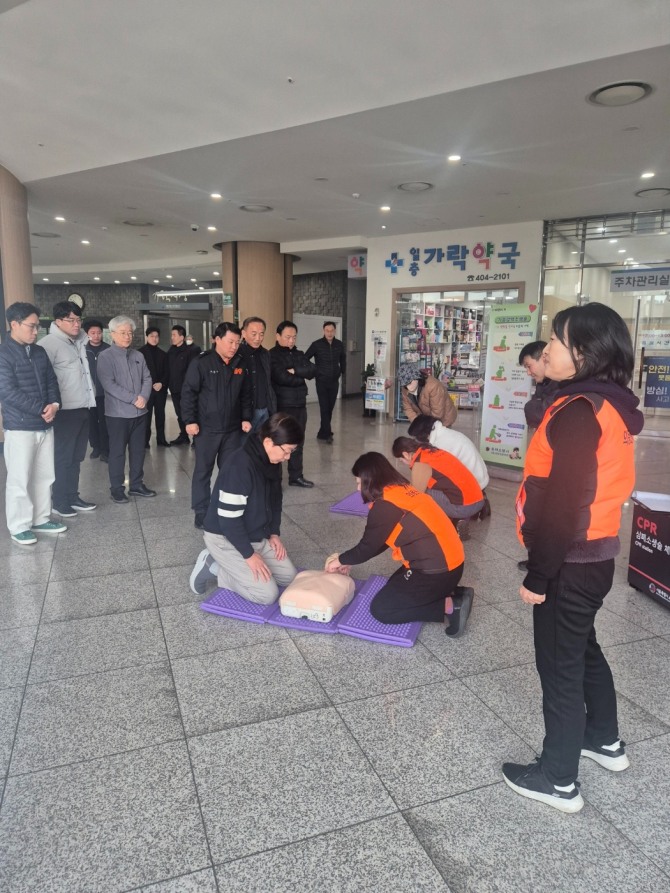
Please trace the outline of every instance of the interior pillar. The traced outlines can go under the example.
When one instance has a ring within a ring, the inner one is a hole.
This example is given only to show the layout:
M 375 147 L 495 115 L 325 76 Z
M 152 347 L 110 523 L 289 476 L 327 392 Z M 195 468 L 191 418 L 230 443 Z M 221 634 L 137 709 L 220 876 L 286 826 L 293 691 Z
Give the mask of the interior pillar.
M 259 316 L 267 322 L 266 347 L 274 346 L 274 333 L 277 325 L 285 318 L 290 318 L 293 305 L 292 296 L 293 256 L 282 255 L 278 243 L 234 241 L 222 243 L 222 291 L 233 295 L 233 307 L 225 307 L 223 317 L 224 321 L 238 321 L 240 325 L 247 316 Z
M 0 261 L 5 308 L 18 301 L 34 302 L 29 228 L 27 210 L 27 193 L 25 188 L 16 177 L 0 165 Z

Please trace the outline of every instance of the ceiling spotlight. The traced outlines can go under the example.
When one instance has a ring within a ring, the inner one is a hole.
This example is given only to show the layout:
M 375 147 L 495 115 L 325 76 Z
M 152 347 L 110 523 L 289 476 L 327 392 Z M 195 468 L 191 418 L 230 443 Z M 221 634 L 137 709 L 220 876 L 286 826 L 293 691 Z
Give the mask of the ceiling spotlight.
M 653 89 L 650 84 L 640 81 L 625 81 L 606 85 L 595 90 L 587 98 L 587 102 L 606 107 L 616 107 L 628 105 L 641 100 L 650 95 Z
M 81 240 L 81 244 L 86 245 L 90 245 L 90 241 L 88 240 Z
M 64 284 L 69 285 L 70 283 L 71 282 L 66 280 L 65 279 Z
M 214 226 L 209 226 L 207 227 L 208 231 L 215 232 L 217 228 Z
M 198 281 L 197 280 L 196 278 L 191 278 L 190 281 L 194 283 Z
M 457 162 L 461 160 L 461 156 L 457 154 L 452 154 L 454 155 L 449 155 L 447 160 L 450 162 Z
M 57 216 L 53 218 L 55 219 L 54 220 L 58 222 L 65 222 L 65 218 L 61 216 Z
M 167 279 L 171 279 L 174 277 L 170 274 L 167 274 L 166 277 Z
M 387 228 L 386 225 L 382 225 L 381 229 L 384 230 Z
M 131 280 L 135 280 L 138 278 L 134 275 L 130 277 Z
M 626 249 L 624 248 L 625 249 L 620 249 L 619 248 L 618 253 L 626 253 Z
M 160 280 L 158 279 L 154 279 L 153 282 L 154 284 L 158 284 Z
M 120 280 L 114 280 L 114 284 L 120 284 Z
M 380 211 L 384 212 L 388 212 L 391 210 L 390 206 L 386 205 L 380 207 Z
M 396 188 L 400 191 L 412 193 L 418 193 L 429 190 L 433 188 L 433 184 L 422 181 L 417 181 L 415 182 L 408 182 L 399 184 Z
M 221 275 L 220 272 L 216 271 L 214 271 L 213 274 L 215 276 L 219 276 Z
M 43 282 L 47 282 L 50 280 L 47 278 L 43 278 L 42 280 Z
M 352 193 L 352 197 L 356 199 L 359 199 L 361 195 L 360 193 L 356 192 L 354 193 Z
M 96 276 L 94 277 L 94 281 L 100 281 L 100 277 Z
M 614 239 L 610 239 L 609 242 L 610 244 L 614 244 L 618 242 L 618 239 L 612 238 Z
M 219 193 L 216 192 L 212 193 L 211 192 L 210 197 L 213 199 L 221 199 L 222 197 L 223 196 Z
M 272 211 L 274 209 L 270 206 L 261 204 L 247 204 L 239 206 L 240 210 L 250 213 L 264 213 Z
M 573 255 L 576 255 L 580 253 L 578 252 L 580 251 L 575 250 L 571 251 L 572 256 Z
M 199 290 L 204 290 L 204 286 L 199 286 L 199 288 L 198 286 Z
M 641 179 L 649 179 L 654 177 L 655 176 L 654 172 L 645 172 L 641 174 Z
M 670 195 L 670 188 L 662 187 L 654 187 L 652 188 L 643 189 L 635 192 L 635 196 L 642 198 L 652 197 L 657 198 L 661 198 Z

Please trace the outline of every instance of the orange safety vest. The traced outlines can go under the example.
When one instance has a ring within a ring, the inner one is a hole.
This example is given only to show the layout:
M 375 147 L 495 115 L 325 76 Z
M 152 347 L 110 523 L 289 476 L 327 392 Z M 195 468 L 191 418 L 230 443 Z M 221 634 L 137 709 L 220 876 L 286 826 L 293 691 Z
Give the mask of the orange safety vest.
M 483 500 L 484 496 L 482 490 L 473 474 L 457 457 L 445 450 L 425 448 L 418 448 L 409 465 L 411 469 L 417 461 L 429 465 L 433 473 L 428 483 L 428 488 L 444 492 L 449 501 L 455 505 L 470 505 Z
M 424 531 L 420 529 L 422 524 L 431 533 L 435 544 L 442 554 L 447 570 L 452 570 L 464 562 L 464 552 L 462 543 L 453 524 L 443 511 L 431 497 L 410 486 L 398 485 L 384 487 L 383 498 L 403 511 L 403 516 L 390 533 L 385 542 L 391 548 L 393 559 L 402 562 L 406 567 L 410 567 L 409 561 L 403 552 L 403 544 L 406 551 L 411 542 L 411 538 L 414 532 L 426 535 Z M 411 530 L 412 521 L 418 521 L 416 532 Z M 407 534 L 407 543 L 399 542 L 403 534 Z
M 524 544 L 522 532 L 526 516 L 526 504 L 530 493 L 534 494 L 545 487 L 553 463 L 553 449 L 547 434 L 547 427 L 558 412 L 575 399 L 588 399 L 602 432 L 596 452 L 597 469 L 593 499 L 581 511 L 574 541 L 589 541 L 618 536 L 621 520 L 621 510 L 623 503 L 631 496 L 635 479 L 634 456 L 634 441 L 621 416 L 605 398 L 596 394 L 577 394 L 564 397 L 555 402 L 545 413 L 544 417 L 531 442 L 527 453 L 523 480 L 516 499 L 517 531 L 520 542 Z

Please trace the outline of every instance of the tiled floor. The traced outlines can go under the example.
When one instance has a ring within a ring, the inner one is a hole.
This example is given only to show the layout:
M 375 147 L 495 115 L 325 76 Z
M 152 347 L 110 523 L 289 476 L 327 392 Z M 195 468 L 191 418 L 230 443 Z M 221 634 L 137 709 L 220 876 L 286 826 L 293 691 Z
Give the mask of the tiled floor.
M 0 534 L 0 890 L 10 893 L 109 893 L 138 890 L 154 893 L 426 891 L 462 893 L 587 893 L 670 890 L 670 612 L 626 586 L 626 566 L 632 511 L 626 510 L 615 583 L 597 622 L 620 696 L 621 735 L 629 744 L 632 768 L 618 776 L 584 760 L 580 772 L 586 809 L 569 817 L 514 795 L 500 779 L 503 759 L 529 761 L 540 747 L 543 732 L 529 611 L 518 599 L 520 548 L 513 533 L 513 482 L 492 480 L 492 519 L 472 526 L 464 581 L 477 589 L 468 635 L 452 642 L 437 625 L 426 625 L 413 650 L 376 645 L 345 637 L 295 634 L 204 614 L 189 589 L 188 576 L 202 543 L 188 508 L 192 451 L 151 447 L 145 477 L 160 497 L 120 506 L 110 503 L 105 465 L 84 461 L 81 494 L 100 503 L 94 515 L 73 518 L 68 533 L 27 550 Z M 327 506 L 355 488 L 349 470 L 357 454 L 370 449 L 385 451 L 403 427 L 361 418 L 360 402 L 347 400 L 337 409 L 335 445 L 316 444 L 316 406 L 311 406 L 305 472 L 318 485 L 312 490 L 286 489 L 283 537 L 297 565 L 320 567 L 327 553 L 356 543 L 364 521 L 328 513 Z M 643 436 L 637 443 L 638 487 L 670 492 L 670 439 Z M 360 577 L 391 571 L 391 560 L 385 555 L 354 571 Z M 464 413 L 458 426 L 468 433 L 473 420 Z

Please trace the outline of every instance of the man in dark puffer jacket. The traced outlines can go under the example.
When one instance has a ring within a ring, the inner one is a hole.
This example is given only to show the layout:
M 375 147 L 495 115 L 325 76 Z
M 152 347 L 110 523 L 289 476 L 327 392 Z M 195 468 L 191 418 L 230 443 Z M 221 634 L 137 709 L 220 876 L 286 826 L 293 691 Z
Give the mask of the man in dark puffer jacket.
M 32 304 L 18 301 L 6 309 L 6 319 L 10 326 L 10 335 L 0 347 L 0 400 L 5 431 L 4 451 L 7 474 L 5 503 L 8 528 L 13 541 L 20 545 L 34 545 L 37 541 L 36 532 L 54 534 L 66 531 L 66 525 L 50 521 L 51 499 L 51 486 L 55 478 L 53 420 L 60 407 L 61 398 L 55 373 L 45 350 L 35 343 L 40 326 L 40 310 Z

